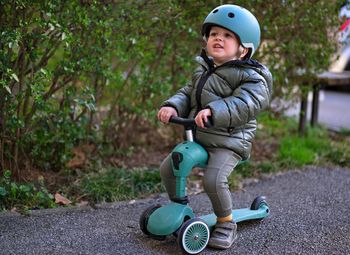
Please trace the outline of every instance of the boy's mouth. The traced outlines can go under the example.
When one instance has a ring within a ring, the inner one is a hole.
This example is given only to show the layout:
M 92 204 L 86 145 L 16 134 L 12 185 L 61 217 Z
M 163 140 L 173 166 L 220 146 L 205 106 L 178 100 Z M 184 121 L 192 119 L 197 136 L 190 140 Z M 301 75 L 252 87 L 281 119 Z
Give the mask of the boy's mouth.
M 224 47 L 219 44 L 215 44 L 214 43 L 213 48 L 221 48 L 222 49 Z

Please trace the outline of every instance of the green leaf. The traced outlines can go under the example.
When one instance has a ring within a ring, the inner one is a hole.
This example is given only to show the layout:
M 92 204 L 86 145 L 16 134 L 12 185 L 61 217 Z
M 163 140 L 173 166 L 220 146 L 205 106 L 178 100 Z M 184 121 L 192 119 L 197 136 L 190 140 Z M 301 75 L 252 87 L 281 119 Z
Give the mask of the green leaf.
M 20 192 L 27 193 L 29 193 L 31 191 L 31 187 L 28 185 L 20 185 L 19 188 Z
M 4 86 L 5 90 L 10 94 L 12 94 L 11 90 L 8 86 Z
M 18 192 L 18 187 L 16 183 L 11 183 L 11 189 L 10 187 L 11 192 L 11 196 L 14 197 L 16 197 Z
M 4 172 L 4 176 L 7 180 L 8 179 L 11 177 L 11 171 L 7 170 Z
M 7 195 L 7 191 L 4 187 L 0 187 L 0 196 L 5 197 Z
M 39 71 L 43 74 L 46 75 L 47 73 L 48 72 L 44 69 L 42 68 L 41 67 Z
M 18 82 L 19 82 L 19 80 L 18 76 L 14 73 L 12 73 L 11 76 L 12 78 Z

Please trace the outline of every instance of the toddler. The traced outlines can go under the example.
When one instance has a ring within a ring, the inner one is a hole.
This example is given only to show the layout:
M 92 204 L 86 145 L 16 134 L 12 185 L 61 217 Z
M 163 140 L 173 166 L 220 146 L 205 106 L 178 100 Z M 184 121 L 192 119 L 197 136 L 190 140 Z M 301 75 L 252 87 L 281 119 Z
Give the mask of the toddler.
M 229 248 L 237 237 L 237 226 L 232 216 L 232 201 L 227 178 L 239 162 L 249 158 L 250 154 L 252 141 L 255 135 L 257 125 L 256 116 L 263 110 L 269 107 L 272 90 L 272 76 L 267 68 L 252 58 L 260 43 L 260 27 L 258 21 L 251 12 L 237 5 L 223 5 L 216 8 L 208 14 L 202 26 L 202 34 L 206 42 L 206 47 L 197 58 L 198 65 L 193 74 L 191 82 L 162 104 L 157 116 L 161 122 L 168 123 L 171 116 L 178 116 L 186 118 L 194 118 L 197 126 L 195 133 L 195 141 L 202 145 L 207 151 L 209 155 L 207 167 L 204 171 L 203 186 L 212 204 L 214 212 L 217 217 L 217 222 L 210 238 L 208 245 L 214 248 L 223 249 Z M 176 195 L 175 177 L 172 171 L 170 154 L 161 163 L 160 170 L 162 181 L 171 200 L 176 201 Z M 205 128 L 204 124 L 210 118 L 214 127 Z

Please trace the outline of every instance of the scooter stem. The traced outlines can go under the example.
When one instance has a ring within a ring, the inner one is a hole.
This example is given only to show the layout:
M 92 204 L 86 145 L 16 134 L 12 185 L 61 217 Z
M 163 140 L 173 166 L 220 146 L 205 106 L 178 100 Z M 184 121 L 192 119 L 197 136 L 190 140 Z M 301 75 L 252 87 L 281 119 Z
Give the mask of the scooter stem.
M 193 133 L 191 129 L 189 130 L 184 131 L 186 132 L 186 140 L 189 141 L 193 142 L 194 141 L 193 137 Z
M 205 167 L 207 163 L 208 158 L 208 154 L 206 150 L 198 143 L 194 142 L 193 133 L 193 129 L 196 125 L 194 119 L 186 119 L 178 117 L 171 117 L 169 122 L 177 124 L 184 126 L 186 135 L 186 141 L 179 144 L 174 148 L 171 154 L 171 158 L 173 173 L 176 178 L 176 197 L 181 199 L 186 197 L 186 178 L 194 167 Z

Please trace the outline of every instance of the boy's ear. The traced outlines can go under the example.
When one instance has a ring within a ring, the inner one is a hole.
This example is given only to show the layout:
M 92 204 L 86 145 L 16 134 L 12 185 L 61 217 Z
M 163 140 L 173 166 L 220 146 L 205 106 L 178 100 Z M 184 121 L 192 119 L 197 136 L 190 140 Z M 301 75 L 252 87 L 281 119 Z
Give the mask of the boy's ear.
M 243 49 L 240 56 L 240 59 L 244 59 L 244 57 L 248 54 L 249 50 L 248 48 L 242 47 Z

